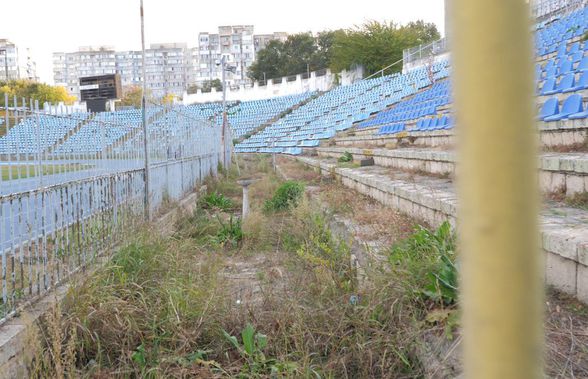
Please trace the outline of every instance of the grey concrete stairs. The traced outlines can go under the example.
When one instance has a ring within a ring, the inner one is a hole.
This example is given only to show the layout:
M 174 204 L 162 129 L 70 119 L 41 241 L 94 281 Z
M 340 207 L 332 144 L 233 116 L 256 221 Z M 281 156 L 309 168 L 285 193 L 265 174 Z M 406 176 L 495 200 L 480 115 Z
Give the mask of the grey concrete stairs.
M 355 161 L 368 158 L 373 158 L 376 165 L 380 166 L 425 173 L 440 176 L 451 176 L 455 174 L 456 153 L 451 150 L 446 150 L 419 148 L 409 148 L 387 149 L 379 148 L 371 149 L 336 147 L 319 147 L 315 149 L 319 157 L 338 158 L 346 152 L 351 153 Z M 588 153 L 584 152 L 560 153 L 551 152 L 541 154 L 538 164 L 541 190 L 545 192 L 553 192 L 564 191 L 568 196 L 578 193 L 588 191 Z
M 458 203 L 452 180 L 415 174 L 378 166 L 351 168 L 337 167 L 335 159 L 324 159 L 300 156 L 297 160 L 320 171 L 324 175 L 334 176 L 344 185 L 361 193 L 371 197 L 383 204 L 396 209 L 417 219 L 423 220 L 433 226 L 437 226 L 447 219 L 455 227 Z M 582 301 L 588 303 L 588 212 L 580 209 L 573 208 L 550 202 L 544 205 L 540 219 L 542 250 L 545 256 L 545 275 L 546 283 L 562 291 L 575 296 Z

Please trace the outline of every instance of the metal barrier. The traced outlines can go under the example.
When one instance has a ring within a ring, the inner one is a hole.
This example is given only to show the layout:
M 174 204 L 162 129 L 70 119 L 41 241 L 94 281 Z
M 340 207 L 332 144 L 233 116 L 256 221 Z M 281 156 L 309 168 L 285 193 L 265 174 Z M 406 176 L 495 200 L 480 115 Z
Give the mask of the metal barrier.
M 73 273 L 84 269 L 99 256 L 109 252 L 119 242 L 136 231 L 144 223 L 145 201 L 144 134 L 142 130 L 140 109 L 113 112 L 52 115 L 41 113 L 38 104 L 6 97 L 0 115 L 0 219 L 1 284 L 0 324 L 15 314 L 19 306 L 40 296 L 66 279 Z M 149 195 L 151 212 L 156 213 L 165 203 L 180 200 L 208 175 L 216 175 L 219 164 L 229 164 L 232 144 L 229 130 L 222 145 L 221 127 L 203 119 L 194 107 L 150 104 L 147 109 L 150 171 Z
M 572 12 L 580 8 L 584 7 L 588 4 L 588 0 L 533 0 L 531 3 L 531 8 L 532 16 L 540 21 L 548 20 L 550 18 L 556 15 L 560 15 Z
M 436 41 L 426 44 L 424 44 L 407 49 L 403 50 L 403 67 L 407 67 L 416 62 L 448 52 L 447 40 L 443 38 Z

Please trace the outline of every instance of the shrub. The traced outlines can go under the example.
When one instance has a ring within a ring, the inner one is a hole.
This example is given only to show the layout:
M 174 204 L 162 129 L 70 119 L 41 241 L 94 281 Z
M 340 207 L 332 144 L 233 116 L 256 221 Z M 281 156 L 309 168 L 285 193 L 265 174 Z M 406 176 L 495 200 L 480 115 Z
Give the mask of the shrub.
M 233 247 L 238 245 L 238 244 L 243 238 L 243 234 L 241 220 L 237 218 L 235 221 L 232 215 L 227 223 L 224 223 L 219 217 L 218 219 L 221 227 L 216 236 L 217 241 L 221 246 L 225 246 L 229 245 Z
M 215 192 L 209 194 L 205 196 L 201 199 L 201 206 L 204 208 L 217 208 L 223 210 L 228 210 L 233 209 L 234 205 L 231 199 L 215 191 Z
M 295 181 L 287 181 L 278 187 L 271 199 L 266 201 L 264 205 L 265 212 L 281 211 L 297 205 L 304 191 L 304 187 L 303 183 Z
M 411 292 L 438 303 L 449 304 L 456 303 L 458 296 L 457 286 L 458 272 L 455 263 L 455 236 L 448 222 L 444 222 L 437 230 L 433 232 L 423 227 L 419 226 L 415 233 L 393 246 L 389 256 L 389 262 L 401 268 L 400 272 L 405 273 L 404 283 L 410 287 Z
M 341 157 L 339 157 L 338 162 L 342 163 L 351 162 L 353 161 L 353 157 L 352 154 L 346 151 L 346 153 L 345 151 Z

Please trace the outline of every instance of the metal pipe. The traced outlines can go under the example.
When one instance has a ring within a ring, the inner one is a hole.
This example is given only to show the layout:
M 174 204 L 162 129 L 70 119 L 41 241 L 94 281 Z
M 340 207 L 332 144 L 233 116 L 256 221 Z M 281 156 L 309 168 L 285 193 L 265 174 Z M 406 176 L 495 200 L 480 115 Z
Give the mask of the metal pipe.
M 142 74 L 143 78 L 142 95 L 142 126 L 144 137 L 143 145 L 144 151 L 144 171 L 145 169 L 144 178 L 145 185 L 144 202 L 144 212 L 146 221 L 150 221 L 151 217 L 150 206 L 150 190 L 149 159 L 148 138 L 148 134 L 146 118 L 146 101 L 147 79 L 146 74 L 145 51 L 144 22 L 144 13 L 143 0 L 140 0 L 141 35 L 142 51 Z
M 462 295 L 464 350 L 464 373 L 466 378 L 542 378 L 542 307 L 543 301 L 542 258 L 538 243 L 538 210 L 539 198 L 536 167 L 537 145 L 534 121 L 532 40 L 528 5 L 522 1 L 500 0 L 453 0 L 450 5 L 453 25 L 450 42 L 453 48 L 456 117 L 459 142 L 460 169 L 458 178 L 460 254 L 462 271 L 461 290 Z

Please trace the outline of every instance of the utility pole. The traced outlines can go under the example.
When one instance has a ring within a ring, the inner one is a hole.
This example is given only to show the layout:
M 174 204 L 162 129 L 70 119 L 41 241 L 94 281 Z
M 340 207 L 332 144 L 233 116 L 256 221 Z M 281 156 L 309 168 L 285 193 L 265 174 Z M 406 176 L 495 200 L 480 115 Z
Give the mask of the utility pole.
M 147 132 L 146 111 L 146 93 L 147 85 L 145 51 L 144 22 L 144 15 L 143 0 L 140 0 L 141 35 L 142 51 L 142 73 L 143 77 L 142 100 L 142 127 L 144 135 L 144 171 L 145 189 L 144 206 L 145 218 L 148 223 L 150 220 L 150 200 L 149 167 L 148 130 Z
M 222 55 L 221 60 L 222 82 L 223 89 L 222 87 L 222 106 L 223 110 L 222 115 L 222 120 L 221 141 L 221 145 L 223 160 L 223 165 L 226 165 L 226 161 L 225 136 L 225 131 L 227 120 L 227 116 L 226 93 L 226 57 Z

